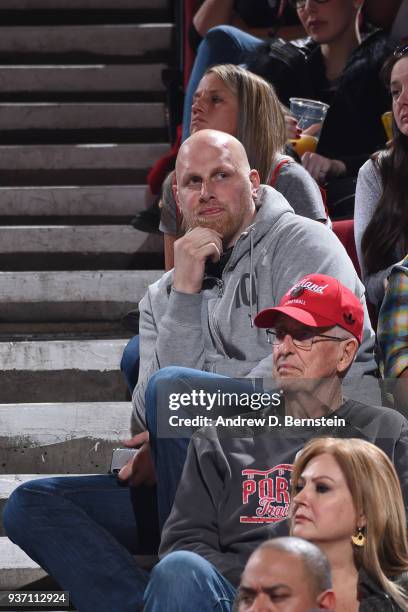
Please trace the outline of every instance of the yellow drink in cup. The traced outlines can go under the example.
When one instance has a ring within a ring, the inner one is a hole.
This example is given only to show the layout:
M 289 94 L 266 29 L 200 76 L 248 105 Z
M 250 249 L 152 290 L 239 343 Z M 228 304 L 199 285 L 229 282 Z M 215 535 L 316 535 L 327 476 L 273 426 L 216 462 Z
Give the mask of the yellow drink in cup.
M 318 141 L 317 137 L 305 134 L 302 134 L 299 139 L 290 139 L 289 141 L 292 146 L 300 158 L 307 151 L 311 152 L 315 152 L 317 147 Z
M 392 125 L 393 115 L 391 111 L 384 113 L 381 117 L 384 129 L 385 129 L 386 135 L 388 140 L 392 140 L 393 136 L 392 129 Z

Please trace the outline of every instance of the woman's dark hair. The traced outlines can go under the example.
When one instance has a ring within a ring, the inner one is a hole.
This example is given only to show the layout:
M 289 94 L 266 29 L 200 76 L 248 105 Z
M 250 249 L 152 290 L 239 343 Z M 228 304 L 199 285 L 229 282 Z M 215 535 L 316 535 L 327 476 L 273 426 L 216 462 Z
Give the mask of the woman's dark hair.
M 362 237 L 362 249 L 366 270 L 370 275 L 395 263 L 395 251 L 408 252 L 408 192 L 407 187 L 408 165 L 408 137 L 401 133 L 393 118 L 393 139 L 391 147 L 387 150 L 374 154 L 372 158 L 380 173 L 382 181 L 382 193 L 373 215 Z M 393 55 L 386 61 L 382 70 L 382 77 L 389 88 L 392 69 L 403 56 L 408 58 L 408 54 L 398 55 Z

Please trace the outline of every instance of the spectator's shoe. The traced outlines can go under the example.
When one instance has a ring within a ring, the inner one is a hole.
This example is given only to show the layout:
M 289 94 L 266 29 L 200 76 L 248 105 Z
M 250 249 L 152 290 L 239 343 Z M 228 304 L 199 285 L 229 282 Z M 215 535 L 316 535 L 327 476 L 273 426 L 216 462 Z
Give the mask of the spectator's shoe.
M 130 222 L 133 227 L 143 232 L 150 233 L 154 233 L 159 234 L 160 232 L 159 228 L 160 220 L 160 209 L 155 205 L 150 208 L 137 213 L 135 217 Z
M 124 328 L 136 334 L 140 333 L 139 332 L 139 311 L 136 309 L 130 311 L 125 315 L 121 318 L 121 323 Z

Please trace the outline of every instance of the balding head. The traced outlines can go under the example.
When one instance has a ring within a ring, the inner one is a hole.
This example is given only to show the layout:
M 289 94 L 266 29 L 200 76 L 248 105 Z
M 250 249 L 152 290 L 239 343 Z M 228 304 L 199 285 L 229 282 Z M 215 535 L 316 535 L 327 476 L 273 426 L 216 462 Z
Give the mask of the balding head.
M 249 173 L 250 168 L 246 152 L 241 142 L 234 137 L 224 132 L 208 129 L 204 129 L 197 132 L 184 141 L 179 150 L 176 163 L 176 175 L 181 166 L 187 162 L 192 154 L 196 151 L 202 152 L 203 148 L 213 148 L 220 151 L 224 151 L 236 165 L 241 167 Z
M 285 537 L 266 541 L 251 555 L 243 572 L 234 611 L 247 612 L 254 610 L 274 611 L 278 609 L 283 612 L 304 612 L 314 609 L 330 610 L 335 608 L 335 598 L 331 584 L 331 575 L 329 563 L 324 554 L 313 544 L 299 538 Z M 275 607 L 279 601 L 279 608 Z
M 234 137 L 222 132 L 204 129 L 194 134 L 184 142 L 179 151 L 176 164 L 176 174 L 177 184 L 174 189 L 176 201 L 184 217 L 187 228 L 202 226 L 212 228 L 222 235 L 224 246 L 232 246 L 240 235 L 253 221 L 255 214 L 255 205 L 254 201 L 259 183 L 258 171 L 250 169 L 246 153 L 241 143 Z

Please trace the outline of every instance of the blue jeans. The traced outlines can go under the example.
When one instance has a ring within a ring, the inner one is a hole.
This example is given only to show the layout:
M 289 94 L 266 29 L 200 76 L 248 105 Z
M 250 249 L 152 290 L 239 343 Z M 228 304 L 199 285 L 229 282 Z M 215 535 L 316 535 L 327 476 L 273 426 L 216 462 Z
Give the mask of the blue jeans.
M 236 590 L 216 569 L 213 565 L 196 553 L 185 551 L 178 551 L 168 554 L 153 570 L 144 597 L 144 612 L 231 612 Z
M 130 394 L 132 394 L 138 380 L 140 356 L 140 348 L 139 335 L 136 335 L 130 339 L 124 350 L 121 361 L 120 368 L 123 373 L 127 383 Z
M 183 114 L 183 129 L 182 140 L 184 141 L 189 135 L 190 130 L 191 108 L 194 94 L 200 80 L 207 69 L 212 65 L 229 63 L 237 65 L 243 62 L 247 54 L 256 51 L 263 41 L 232 26 L 225 25 L 223 26 L 217 26 L 209 30 L 206 36 L 200 44 L 186 91 Z
M 148 573 L 137 566 L 132 554 L 138 551 L 138 532 L 130 496 L 130 490 L 118 484 L 115 476 L 94 476 L 49 478 L 32 481 L 22 485 L 15 490 L 5 507 L 3 519 L 7 535 L 33 559 L 55 578 L 62 588 L 70 592 L 75 606 L 81 612 L 135 612 L 140 604 L 148 579 Z
M 120 486 L 115 477 L 106 475 L 48 478 L 32 481 L 19 486 L 9 499 L 4 512 L 4 523 L 7 535 L 52 576 L 66 590 L 70 591 L 74 603 L 80 612 L 134 612 L 141 601 L 148 578 L 148 573 L 137 567 L 132 555 L 140 551 L 143 536 L 157 517 L 152 515 L 157 512 L 161 528 L 170 512 L 186 458 L 188 439 L 158 437 L 157 400 L 158 387 L 169 384 L 180 390 L 190 390 L 193 382 L 204 389 L 214 387 L 214 381 L 225 380 L 225 390 L 242 389 L 242 382 L 187 368 L 169 367 L 157 372 L 150 380 L 146 390 L 146 416 L 157 477 L 157 510 L 152 511 L 148 517 L 142 517 L 138 504 L 152 503 L 144 490 L 144 499 L 140 494 L 142 487 L 130 488 Z M 156 489 L 151 488 L 151 494 L 156 496 Z M 165 606 L 154 610 L 168 610 Z

